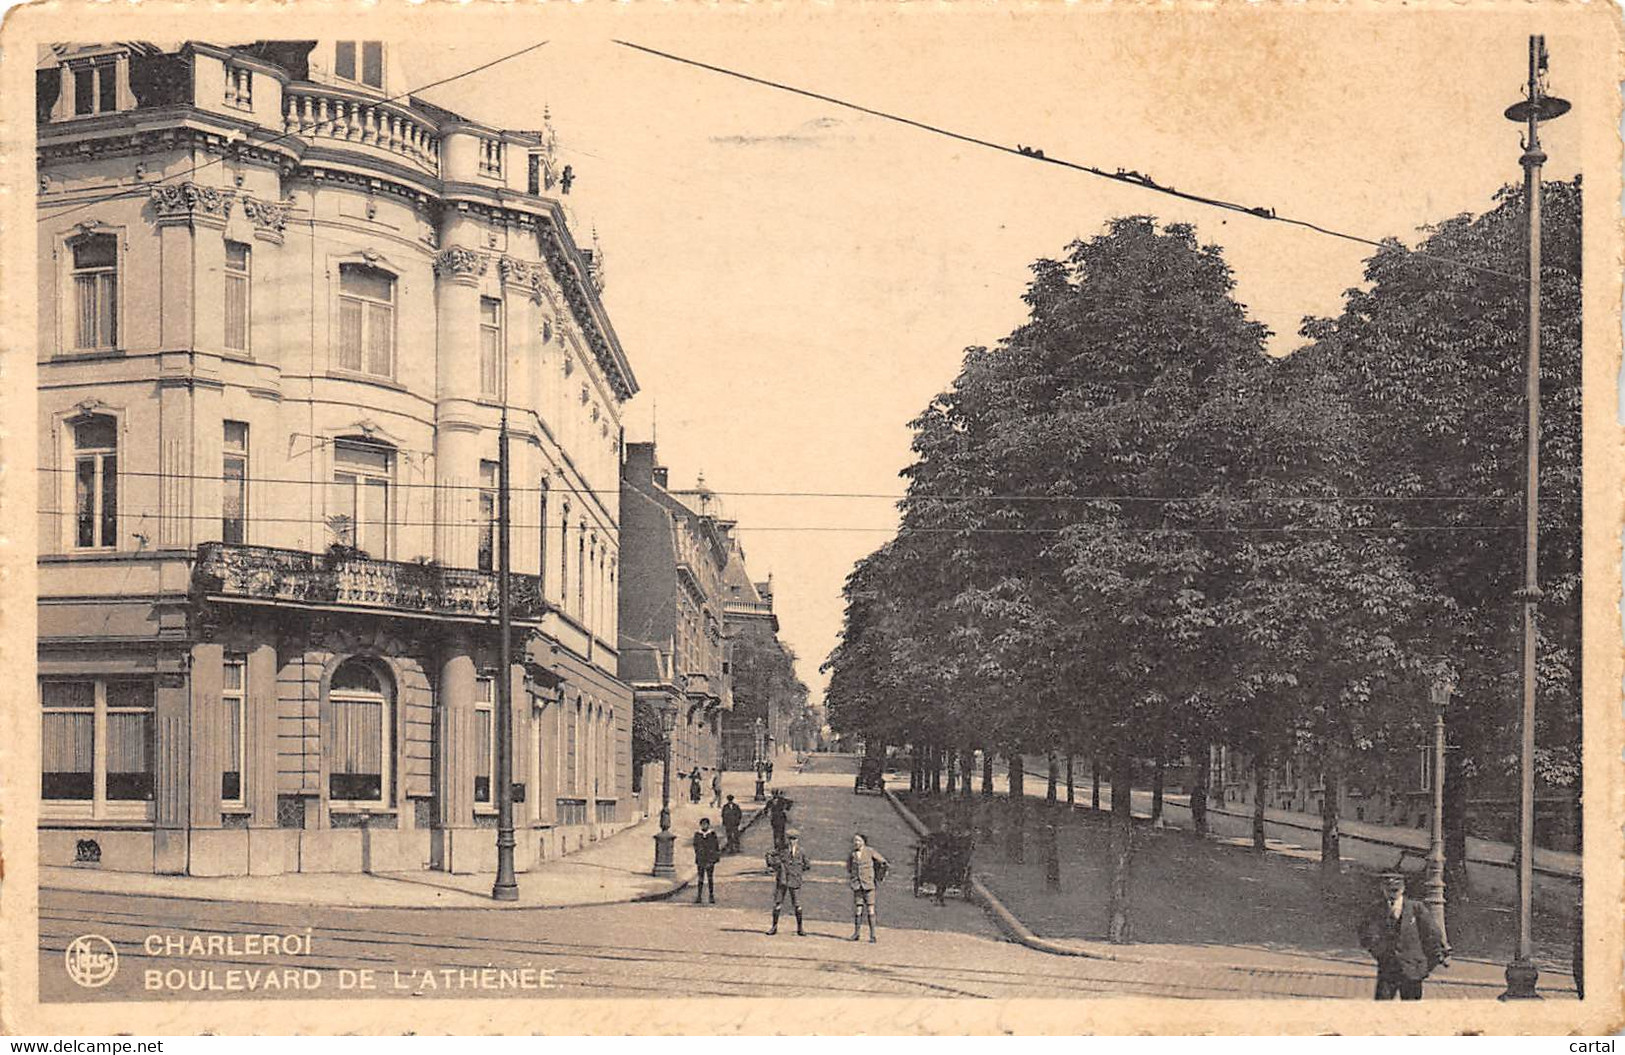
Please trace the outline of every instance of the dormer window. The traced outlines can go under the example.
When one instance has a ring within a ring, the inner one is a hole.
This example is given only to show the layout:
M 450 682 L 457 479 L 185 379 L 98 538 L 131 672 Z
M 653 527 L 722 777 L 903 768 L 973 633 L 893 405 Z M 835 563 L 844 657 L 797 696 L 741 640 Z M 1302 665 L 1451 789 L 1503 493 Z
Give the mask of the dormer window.
M 382 41 L 339 41 L 336 45 L 334 72 L 338 78 L 356 82 L 382 91 L 384 83 L 384 58 Z

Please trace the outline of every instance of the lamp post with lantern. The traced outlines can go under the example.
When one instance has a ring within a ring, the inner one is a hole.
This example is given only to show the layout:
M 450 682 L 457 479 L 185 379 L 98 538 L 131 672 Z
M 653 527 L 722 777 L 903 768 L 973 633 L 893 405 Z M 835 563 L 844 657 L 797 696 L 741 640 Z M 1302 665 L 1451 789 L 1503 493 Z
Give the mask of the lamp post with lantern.
M 1434 709 L 1434 723 L 1432 747 L 1432 818 L 1425 901 L 1431 907 L 1447 957 L 1449 952 L 1446 924 L 1445 866 L 1446 862 L 1443 823 L 1443 796 L 1446 742 L 1445 715 L 1454 686 L 1442 676 L 1432 685 L 1431 698 Z
M 675 876 L 673 848 L 675 836 L 671 829 L 671 781 L 672 739 L 677 717 L 677 703 L 669 698 L 661 706 L 659 712 L 663 736 L 662 761 L 662 806 L 659 816 L 660 829 L 655 835 L 655 856 L 652 874 L 656 876 Z
M 1527 227 L 1527 265 L 1528 269 L 1526 402 L 1527 410 L 1524 582 L 1517 595 L 1523 609 L 1522 704 L 1520 719 L 1520 800 L 1517 883 L 1519 910 L 1516 953 L 1505 969 L 1506 989 L 1500 999 L 1535 999 L 1538 970 L 1533 962 L 1532 913 L 1535 790 L 1534 769 L 1537 638 L 1536 609 L 1542 594 L 1538 586 L 1538 521 L 1539 499 L 1541 244 L 1542 164 L 1548 159 L 1539 142 L 1539 122 L 1560 117 L 1570 109 L 1568 101 L 1545 93 L 1548 58 L 1543 35 L 1529 36 L 1527 97 L 1505 109 L 1506 118 L 1525 127 L 1522 161 L 1525 176 L 1524 193 Z

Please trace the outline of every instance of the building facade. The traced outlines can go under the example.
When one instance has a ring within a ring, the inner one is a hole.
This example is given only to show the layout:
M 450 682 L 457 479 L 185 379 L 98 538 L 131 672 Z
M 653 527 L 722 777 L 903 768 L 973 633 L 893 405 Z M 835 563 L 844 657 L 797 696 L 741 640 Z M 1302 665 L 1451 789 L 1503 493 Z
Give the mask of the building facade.
M 650 728 L 657 728 L 662 709 L 676 714 L 671 736 L 673 777 L 721 765 L 721 721 L 733 704 L 723 631 L 723 575 L 728 555 L 730 525 L 704 509 L 695 494 L 671 492 L 667 470 L 657 464 L 654 443 L 631 443 L 626 446 L 622 475 L 621 515 L 623 576 L 620 599 L 621 650 L 625 677 Z
M 509 678 L 514 702 L 514 776 L 520 869 L 628 824 L 632 694 L 618 674 L 620 412 L 637 385 L 599 297 L 598 259 L 575 243 L 559 196 L 569 189 L 550 133 L 497 130 L 412 97 L 387 45 L 363 40 L 55 47 L 38 63 L 39 685 L 43 728 L 41 861 L 163 873 L 226 874 L 438 868 L 474 872 L 494 867 L 494 712 L 497 678 Z M 499 428 L 505 417 L 511 440 L 514 667 L 497 666 L 495 551 Z
M 732 537 L 724 579 L 725 633 L 731 645 L 731 670 L 734 676 L 734 706 L 724 718 L 722 730 L 724 753 L 728 767 L 746 769 L 797 747 L 790 728 L 806 706 L 806 689 L 794 675 L 793 658 L 778 638 L 779 622 L 773 606 L 774 596 L 772 579 L 753 582 L 747 568 L 744 550 L 737 537 Z

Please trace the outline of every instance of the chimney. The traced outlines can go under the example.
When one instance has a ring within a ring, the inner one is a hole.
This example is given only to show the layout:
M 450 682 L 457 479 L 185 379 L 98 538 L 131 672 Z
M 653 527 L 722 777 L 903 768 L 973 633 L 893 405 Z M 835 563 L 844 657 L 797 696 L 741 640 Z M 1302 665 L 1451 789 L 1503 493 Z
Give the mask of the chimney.
M 659 481 L 663 484 L 664 470 L 654 468 L 655 448 L 653 442 L 636 442 L 625 444 L 625 461 L 622 476 L 634 482 L 649 479 L 657 473 L 663 478 Z
M 669 473 L 667 468 L 663 466 L 657 466 L 652 468 L 652 478 L 654 483 L 664 489 L 669 487 Z

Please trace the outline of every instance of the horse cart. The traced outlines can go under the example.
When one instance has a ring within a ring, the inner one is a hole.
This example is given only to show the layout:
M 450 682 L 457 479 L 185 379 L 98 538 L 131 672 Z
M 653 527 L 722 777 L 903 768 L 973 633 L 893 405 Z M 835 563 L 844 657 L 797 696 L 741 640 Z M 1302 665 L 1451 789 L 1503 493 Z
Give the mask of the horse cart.
M 971 864 L 974 841 L 973 835 L 951 832 L 933 832 L 925 836 L 915 847 L 915 862 L 913 884 L 913 895 L 919 897 L 926 886 L 932 888 L 937 902 L 942 905 L 948 892 L 953 889 L 968 899 L 971 892 Z

